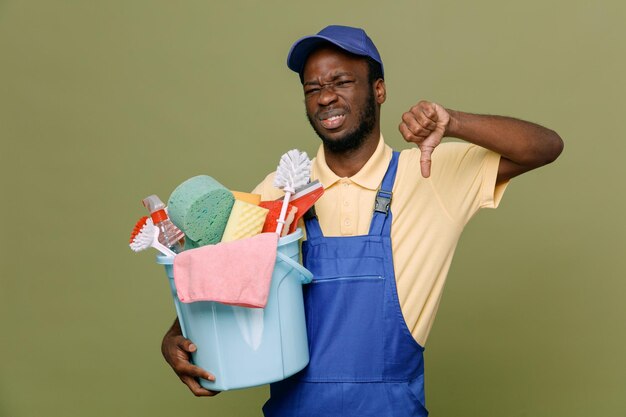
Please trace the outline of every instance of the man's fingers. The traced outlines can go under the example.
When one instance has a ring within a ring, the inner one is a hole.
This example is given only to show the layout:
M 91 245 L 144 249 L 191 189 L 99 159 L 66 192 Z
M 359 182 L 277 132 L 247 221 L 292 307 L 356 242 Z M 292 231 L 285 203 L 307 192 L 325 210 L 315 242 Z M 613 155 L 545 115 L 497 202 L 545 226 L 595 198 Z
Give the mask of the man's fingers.
M 421 129 L 414 116 L 411 112 L 404 112 L 401 118 L 402 122 L 406 127 L 411 134 L 414 135 Z
M 190 389 L 195 396 L 212 396 L 217 395 L 220 391 L 213 391 L 206 389 L 200 385 L 197 380 L 189 376 L 181 376 L 180 378 L 183 383 Z
M 428 118 L 435 122 L 438 120 L 438 117 L 436 108 L 437 104 L 426 100 L 421 100 L 411 108 L 411 111 L 419 111 L 423 113 Z
M 183 350 L 190 353 L 195 352 L 197 348 L 196 348 L 195 344 L 192 343 L 191 340 L 187 339 L 182 336 L 178 336 L 176 339 L 176 344 Z
M 215 377 L 204 369 L 194 365 L 190 361 L 190 354 L 196 351 L 197 347 L 188 339 L 179 334 L 175 336 L 168 333 L 164 338 L 162 344 L 162 354 L 183 383 L 197 396 L 213 396 L 220 392 L 204 389 L 197 380 L 200 378 L 210 381 L 215 381 Z
M 402 121 L 408 128 L 413 135 L 424 138 L 430 135 L 430 134 L 436 125 L 437 124 L 433 125 L 432 122 L 425 122 L 425 124 L 421 124 L 416 115 L 411 112 L 407 112 L 402 115 Z M 432 129 L 427 126 L 434 126 Z
M 404 122 L 401 122 L 398 128 L 404 139 L 408 142 L 416 142 L 418 138 L 414 135 L 412 133 Z
M 181 360 L 173 365 L 174 370 L 179 376 L 182 375 L 190 376 L 196 378 L 202 378 L 207 380 L 214 381 L 215 377 L 207 371 L 201 368 L 186 361 Z
M 179 376 L 183 375 L 190 376 L 194 378 L 202 378 L 208 380 L 214 381 L 215 377 L 207 371 L 202 368 L 192 364 L 189 359 L 189 353 L 193 353 L 197 350 L 196 346 L 188 339 L 181 336 L 178 336 L 175 341 L 179 350 L 173 353 L 168 359 L 171 360 L 171 365 L 174 370 Z
M 399 130 L 406 141 L 416 143 L 421 152 L 420 161 L 420 168 L 422 176 L 427 179 L 430 175 L 431 169 L 431 156 L 435 148 L 440 143 L 448 122 L 448 114 L 436 104 L 428 101 L 420 101 L 407 112 L 402 115 L 402 121 L 399 126 Z
M 419 148 L 421 152 L 420 161 L 421 172 L 423 177 L 427 179 L 430 175 L 431 161 L 431 156 L 436 146 L 431 146 L 431 144 L 424 144 L 425 138 L 419 137 L 413 134 L 408 128 L 405 123 L 400 123 L 399 129 L 401 133 L 406 141 L 416 143 Z
M 437 127 L 437 114 L 433 103 L 425 102 L 421 102 L 414 106 L 410 109 L 410 113 L 414 116 L 420 125 L 432 131 Z
M 196 396 L 215 396 L 218 392 L 205 389 L 199 383 L 197 378 L 200 378 L 211 381 L 215 381 L 215 377 L 207 371 L 189 362 L 187 357 L 180 357 L 175 362 L 171 364 L 175 372 L 181 380 L 192 392 Z M 185 339 L 185 341 L 179 344 L 181 354 L 188 355 L 181 350 L 186 349 L 190 351 L 194 351 L 195 347 L 191 342 Z
M 399 130 L 403 137 L 407 142 L 412 142 L 418 144 L 419 144 L 425 140 L 426 136 L 418 136 L 413 133 L 404 122 L 401 122 L 399 126 Z

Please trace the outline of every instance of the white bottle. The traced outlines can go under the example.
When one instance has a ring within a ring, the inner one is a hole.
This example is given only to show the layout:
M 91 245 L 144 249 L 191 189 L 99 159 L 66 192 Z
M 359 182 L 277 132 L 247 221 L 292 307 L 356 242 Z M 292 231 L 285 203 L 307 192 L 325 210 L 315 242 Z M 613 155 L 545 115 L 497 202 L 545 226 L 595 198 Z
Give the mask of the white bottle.
M 176 253 L 183 251 L 185 234 L 173 224 L 167 215 L 166 208 L 164 204 L 157 195 L 150 195 L 142 200 L 144 206 L 150 211 L 153 222 L 159 229 L 159 242 Z

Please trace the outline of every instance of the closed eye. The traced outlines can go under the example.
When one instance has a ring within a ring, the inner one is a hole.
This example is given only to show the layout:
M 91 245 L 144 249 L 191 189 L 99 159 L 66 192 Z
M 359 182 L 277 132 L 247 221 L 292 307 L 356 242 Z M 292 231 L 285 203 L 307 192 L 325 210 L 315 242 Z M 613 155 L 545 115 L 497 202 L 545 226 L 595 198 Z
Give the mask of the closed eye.
M 337 79 L 346 75 L 345 74 L 341 74 L 336 76 L 334 80 L 329 83 L 321 84 L 313 81 L 304 83 L 304 91 L 305 97 L 309 97 L 315 94 L 320 93 L 323 88 L 329 87 L 332 89 L 342 89 L 352 87 L 356 80 L 348 79 Z

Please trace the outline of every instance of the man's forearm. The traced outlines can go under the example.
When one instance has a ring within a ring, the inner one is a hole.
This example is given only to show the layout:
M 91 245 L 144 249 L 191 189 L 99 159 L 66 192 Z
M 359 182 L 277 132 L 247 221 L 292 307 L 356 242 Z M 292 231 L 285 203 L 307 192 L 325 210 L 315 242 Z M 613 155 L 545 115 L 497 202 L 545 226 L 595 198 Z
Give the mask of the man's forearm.
M 450 122 L 444 135 L 462 139 L 491 150 L 499 154 L 519 167 L 522 172 L 550 163 L 558 157 L 563 148 L 563 141 L 557 133 L 551 130 L 533 123 L 502 116 L 479 115 L 452 110 L 447 110 L 450 115 Z

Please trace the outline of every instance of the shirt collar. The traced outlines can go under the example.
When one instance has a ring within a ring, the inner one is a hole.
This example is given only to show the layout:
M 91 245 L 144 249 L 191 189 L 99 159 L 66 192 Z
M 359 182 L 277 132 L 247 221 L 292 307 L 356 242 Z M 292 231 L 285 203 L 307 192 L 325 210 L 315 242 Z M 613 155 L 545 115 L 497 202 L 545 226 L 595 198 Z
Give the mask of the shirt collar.
M 392 150 L 389 146 L 385 144 L 383 136 L 381 135 L 376 150 L 359 172 L 349 178 L 351 181 L 364 188 L 372 190 L 377 190 L 380 186 L 387 169 L 392 156 Z M 322 184 L 324 188 L 329 188 L 343 178 L 338 176 L 326 164 L 323 145 L 320 145 L 317 155 L 312 164 L 312 179 L 318 179 Z

